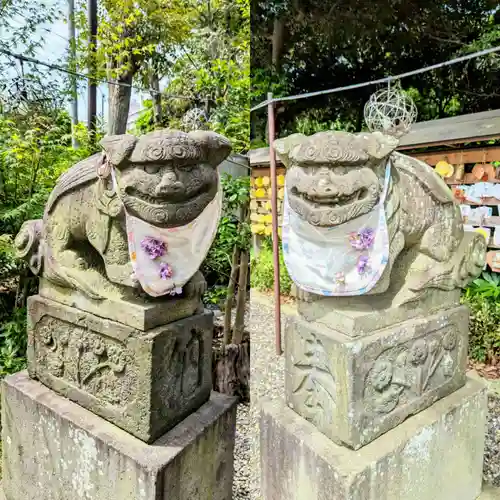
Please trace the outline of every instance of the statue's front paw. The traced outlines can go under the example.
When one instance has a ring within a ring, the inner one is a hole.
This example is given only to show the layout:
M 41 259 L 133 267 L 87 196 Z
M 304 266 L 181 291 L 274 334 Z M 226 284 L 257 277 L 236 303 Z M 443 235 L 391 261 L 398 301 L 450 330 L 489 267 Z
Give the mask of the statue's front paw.
M 200 272 L 197 272 L 189 282 L 185 285 L 184 289 L 185 295 L 189 297 L 193 297 L 197 296 L 200 297 L 207 291 L 207 284 L 203 276 Z
M 108 278 L 111 282 L 115 284 L 132 288 L 139 288 L 140 284 L 133 270 L 131 265 L 108 265 L 106 268 L 106 273 Z

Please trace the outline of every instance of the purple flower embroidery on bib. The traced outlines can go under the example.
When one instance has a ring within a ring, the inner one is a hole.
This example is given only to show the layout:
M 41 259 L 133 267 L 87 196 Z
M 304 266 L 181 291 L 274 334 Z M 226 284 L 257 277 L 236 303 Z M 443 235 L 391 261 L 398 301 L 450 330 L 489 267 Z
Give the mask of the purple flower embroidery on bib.
M 165 280 L 171 278 L 173 274 L 173 273 L 172 269 L 170 265 L 166 263 L 161 263 L 160 268 L 160 277 Z
M 365 228 L 357 232 L 350 233 L 349 238 L 352 247 L 357 250 L 366 250 L 372 247 L 375 237 L 375 233 L 373 229 L 369 228 Z
M 166 243 L 151 237 L 145 237 L 141 242 L 141 247 L 149 256 L 153 260 L 166 254 L 167 248 Z
M 359 257 L 357 264 L 357 270 L 359 274 L 363 274 L 368 270 L 369 264 L 369 257 L 365 255 L 363 255 Z

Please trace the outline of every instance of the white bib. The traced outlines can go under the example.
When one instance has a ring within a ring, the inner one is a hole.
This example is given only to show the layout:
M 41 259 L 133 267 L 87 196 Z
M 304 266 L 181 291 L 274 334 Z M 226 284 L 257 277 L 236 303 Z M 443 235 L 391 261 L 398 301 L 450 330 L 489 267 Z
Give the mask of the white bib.
M 289 206 L 285 187 L 282 241 L 284 260 L 291 278 L 301 289 L 316 294 L 326 296 L 352 296 L 365 294 L 373 288 L 381 277 L 389 259 L 389 237 L 384 206 L 390 179 L 390 163 L 387 162 L 383 190 L 378 204 L 372 211 L 338 226 L 330 227 L 316 227 L 299 217 Z
M 125 212 L 129 254 L 135 276 L 144 291 L 149 295 L 155 297 L 171 294 L 182 294 L 182 288 L 195 274 L 204 260 L 215 238 L 222 209 L 222 186 L 219 178 L 217 192 L 214 198 L 205 208 L 201 214 L 187 225 L 173 228 L 159 228 Z M 115 175 L 112 171 L 113 181 L 116 187 Z

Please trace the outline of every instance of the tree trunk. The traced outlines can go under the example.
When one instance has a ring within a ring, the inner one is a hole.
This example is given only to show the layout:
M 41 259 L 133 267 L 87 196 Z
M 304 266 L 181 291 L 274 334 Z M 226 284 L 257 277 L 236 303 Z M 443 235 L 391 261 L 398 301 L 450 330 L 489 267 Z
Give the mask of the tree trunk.
M 272 40 L 272 64 L 275 70 L 280 71 L 281 57 L 283 51 L 284 43 L 285 21 L 286 20 L 282 17 L 274 19 L 274 22 Z
M 224 332 L 223 345 L 226 346 L 231 343 L 232 338 L 231 331 L 231 319 L 233 300 L 234 294 L 240 254 L 240 250 L 235 246 L 233 250 L 231 272 L 227 293 L 225 306 L 224 313 L 225 311 L 224 324 Z
M 249 258 L 249 254 L 248 250 L 244 250 L 241 252 L 239 272 L 238 289 L 236 305 L 236 311 L 232 343 L 235 344 L 240 344 L 243 340 L 245 308 L 248 279 Z
M 249 397 L 250 352 L 250 342 L 246 340 L 238 345 L 231 345 L 212 351 L 213 381 L 213 389 L 218 392 L 232 396 L 237 396 L 243 401 L 248 401 Z
M 109 84 L 109 101 L 108 124 L 108 135 L 116 135 L 125 134 L 127 130 L 127 125 L 129 113 L 132 88 L 128 85 L 131 85 L 133 80 L 133 72 L 129 72 L 122 75 L 116 80 L 119 83 L 126 84 L 126 86 Z
M 153 106 L 153 118 L 154 124 L 157 128 L 161 127 L 163 122 L 162 107 L 162 96 L 160 90 L 159 78 L 157 73 L 152 69 L 150 73 L 150 86 L 153 91 L 151 94 Z

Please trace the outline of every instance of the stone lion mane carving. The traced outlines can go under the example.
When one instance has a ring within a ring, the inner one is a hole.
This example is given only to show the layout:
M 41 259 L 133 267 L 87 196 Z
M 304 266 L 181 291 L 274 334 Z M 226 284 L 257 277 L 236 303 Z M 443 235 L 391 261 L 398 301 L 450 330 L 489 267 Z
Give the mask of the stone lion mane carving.
M 387 291 L 391 285 L 401 304 L 420 297 L 430 288 L 453 290 L 466 285 L 479 275 L 484 265 L 487 244 L 483 236 L 476 233 L 464 233 L 459 207 L 455 204 L 451 191 L 431 167 L 417 159 L 395 152 L 399 140 L 379 132 L 354 134 L 342 132 L 321 132 L 309 137 L 298 133 L 275 142 L 275 148 L 280 158 L 287 168 L 286 181 L 287 196 L 290 208 L 302 219 L 315 226 L 328 227 L 337 226 L 369 212 L 376 206 L 382 190 L 384 174 L 388 158 L 392 165 L 390 182 L 385 207 L 390 239 L 390 251 L 389 262 L 380 280 L 370 294 L 379 294 Z
M 94 299 L 127 295 L 137 284 L 132 275 L 125 225 L 125 211 L 152 225 L 159 227 L 175 227 L 187 224 L 196 218 L 214 198 L 218 188 L 216 167 L 231 153 L 231 145 L 225 138 L 212 132 L 203 131 L 183 132 L 172 130 L 160 130 L 141 136 L 124 135 L 105 137 L 101 143 L 103 152 L 77 163 L 60 177 L 46 204 L 43 220 L 26 221 L 15 240 L 18 255 L 28 261 L 31 270 L 58 285 L 80 290 Z M 116 175 L 116 187 L 112 175 L 113 169 Z

